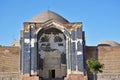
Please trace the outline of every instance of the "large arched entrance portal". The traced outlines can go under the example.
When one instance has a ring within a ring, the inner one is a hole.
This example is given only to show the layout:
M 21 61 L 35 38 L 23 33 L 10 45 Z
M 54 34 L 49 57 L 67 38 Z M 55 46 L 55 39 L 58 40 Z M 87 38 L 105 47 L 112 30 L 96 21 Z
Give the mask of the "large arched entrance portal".
M 53 27 L 48 27 L 50 28 L 45 28 L 40 30 L 37 36 L 38 44 L 38 64 L 39 76 L 45 79 L 48 78 L 62 78 L 66 76 L 67 72 L 66 57 L 66 38 L 64 34 L 61 30 L 58 29 Z

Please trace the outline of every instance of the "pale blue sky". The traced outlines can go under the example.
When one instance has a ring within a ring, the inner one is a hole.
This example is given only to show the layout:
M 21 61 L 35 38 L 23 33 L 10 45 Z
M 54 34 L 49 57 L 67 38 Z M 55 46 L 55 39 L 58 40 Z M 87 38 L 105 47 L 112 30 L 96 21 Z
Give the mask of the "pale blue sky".
M 41 12 L 48 10 L 48 9 L 53 11 L 59 14 L 67 19 L 68 21 L 73 22 L 82 22 L 83 24 L 83 29 L 85 32 L 86 44 L 90 46 L 94 46 L 98 44 L 100 42 L 106 40 L 110 40 L 115 41 L 120 43 L 120 0 L 0 0 L 0 45 L 11 45 L 12 41 L 18 39 L 19 39 L 20 31 L 23 27 L 23 22 L 27 22 L 28 21 L 36 15 L 40 13 Z

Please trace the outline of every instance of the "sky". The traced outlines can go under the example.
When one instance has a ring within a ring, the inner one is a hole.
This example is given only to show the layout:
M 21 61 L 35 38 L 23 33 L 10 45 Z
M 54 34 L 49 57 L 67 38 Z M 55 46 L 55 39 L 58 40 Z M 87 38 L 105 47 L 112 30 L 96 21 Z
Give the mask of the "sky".
M 14 40 L 18 40 L 20 35 L 20 30 L 22 30 L 24 21 L 25 22 L 28 22 L 30 19 L 44 11 L 49 10 L 53 11 L 57 13 L 65 18 L 70 22 L 82 22 L 83 24 L 83 29 L 85 32 L 86 45 L 91 46 L 95 46 L 102 41 L 109 40 L 115 41 L 119 43 L 120 43 L 120 0 L 0 0 L 0 45 L 5 46 L 10 46 Z

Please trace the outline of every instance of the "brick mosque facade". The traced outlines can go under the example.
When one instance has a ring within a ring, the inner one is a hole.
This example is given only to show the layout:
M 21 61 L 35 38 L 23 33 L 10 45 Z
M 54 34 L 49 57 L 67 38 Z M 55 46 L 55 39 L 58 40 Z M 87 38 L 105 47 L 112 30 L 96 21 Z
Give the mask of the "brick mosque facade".
M 87 46 L 85 42 L 86 42 L 85 37 L 85 31 L 82 30 L 82 22 L 70 22 L 61 16 L 54 12 L 48 10 L 42 13 L 41 13 L 34 17 L 29 21 L 28 22 L 24 22 L 23 28 L 20 32 L 20 40 L 14 42 L 12 46 L 0 46 L 0 80 L 93 80 L 93 75 L 89 70 L 86 64 L 86 60 L 92 58 L 96 58 L 99 62 L 104 64 L 103 73 L 98 73 L 97 76 L 97 80 L 120 80 L 120 44 L 116 42 L 112 41 L 105 41 L 101 42 L 96 46 Z

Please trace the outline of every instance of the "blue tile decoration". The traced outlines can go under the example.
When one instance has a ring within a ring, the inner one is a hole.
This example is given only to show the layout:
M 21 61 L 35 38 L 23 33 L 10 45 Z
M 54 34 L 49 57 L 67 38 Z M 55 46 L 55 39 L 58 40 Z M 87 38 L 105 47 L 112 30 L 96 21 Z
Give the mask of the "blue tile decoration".
M 77 43 L 77 51 L 81 51 L 82 50 L 82 46 L 79 40 Z
M 29 35 L 27 34 L 30 34 L 26 32 L 24 33 L 24 37 L 23 50 L 23 74 L 30 73 L 30 43 L 26 43 L 25 40 L 25 39 L 29 40 Z
M 22 55 L 21 60 L 21 69 L 24 75 L 25 74 L 32 74 L 30 72 L 32 71 L 30 70 L 35 71 L 37 70 L 37 63 L 36 56 L 37 58 L 37 53 L 36 48 L 37 50 L 37 45 L 35 44 L 38 44 L 34 41 L 36 41 L 36 36 L 34 27 L 30 26 L 29 29 L 29 31 L 25 31 L 23 35 L 23 37 L 24 35 L 23 40 L 21 38 L 22 42 L 21 40 L 21 57 Z
M 32 71 L 36 71 L 37 70 L 36 67 L 37 62 L 36 61 L 37 55 L 36 48 L 37 50 L 35 43 L 36 45 L 36 37 L 35 30 L 33 26 L 30 26 L 30 70 Z
M 76 70 L 76 53 L 75 42 L 72 42 L 71 45 L 71 59 L 72 65 L 71 63 L 72 69 L 72 71 Z
M 71 33 L 71 39 L 75 40 L 76 39 L 75 30 L 72 30 Z
M 79 39 L 83 38 L 82 37 L 82 32 L 81 27 L 78 27 L 76 31 L 77 37 Z

